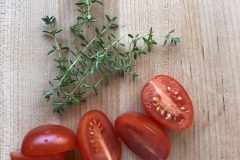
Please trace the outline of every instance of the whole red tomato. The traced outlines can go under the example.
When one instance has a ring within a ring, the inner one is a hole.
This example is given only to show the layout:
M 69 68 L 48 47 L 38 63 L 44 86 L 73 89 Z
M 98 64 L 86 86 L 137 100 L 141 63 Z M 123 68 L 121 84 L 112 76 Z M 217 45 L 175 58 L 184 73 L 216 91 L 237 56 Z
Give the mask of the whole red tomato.
M 67 153 L 66 152 L 57 154 L 56 155 L 42 156 L 29 156 L 23 155 L 21 151 L 19 149 L 18 151 L 12 152 L 10 155 L 12 160 L 64 160 L 64 157 L 65 159 Z
M 161 128 L 158 124 L 148 117 L 143 114 L 139 113 L 132 112 L 128 112 L 118 117 L 115 121 L 115 127 L 118 134 L 124 143 L 135 153 L 143 160 L 163 160 L 167 159 L 168 156 L 170 151 L 170 141 L 166 133 Z
M 52 155 L 57 154 L 75 149 L 78 145 L 77 144 L 77 138 L 74 132 L 70 129 L 63 126 L 57 125 L 42 125 L 33 129 L 27 133 L 22 143 L 22 152 L 24 155 L 33 156 L 39 156 Z
M 169 128 L 176 130 L 182 130 L 187 128 L 191 126 L 193 119 L 193 107 L 190 98 L 185 90 L 180 83 L 171 77 L 164 75 L 158 75 L 150 80 L 147 84 L 143 87 L 141 95 L 141 100 L 145 110 L 150 116 L 152 118 L 159 123 Z
M 87 112 L 81 119 L 79 123 L 78 131 L 77 135 L 79 144 L 80 152 L 84 160 L 120 160 L 121 158 L 121 154 L 122 150 L 121 148 L 121 144 L 117 136 L 116 135 L 114 128 L 110 121 L 105 115 L 105 114 L 101 112 L 96 110 L 92 110 L 92 111 Z

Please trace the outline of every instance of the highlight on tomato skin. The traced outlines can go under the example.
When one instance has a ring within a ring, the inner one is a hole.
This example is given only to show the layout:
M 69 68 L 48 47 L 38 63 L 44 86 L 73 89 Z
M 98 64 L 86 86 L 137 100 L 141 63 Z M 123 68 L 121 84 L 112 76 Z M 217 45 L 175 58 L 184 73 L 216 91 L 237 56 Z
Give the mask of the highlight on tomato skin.
M 112 123 L 110 121 L 103 112 L 97 110 L 93 110 L 84 114 L 79 123 L 78 132 L 77 132 L 79 144 L 80 153 L 83 159 L 86 160 L 121 160 L 122 149 L 120 140 L 116 134 L 115 130 Z
M 76 134 L 70 129 L 66 127 L 59 125 L 50 124 L 48 125 L 42 125 L 35 128 L 29 131 L 25 136 L 22 143 L 22 147 L 21 147 L 23 155 L 34 156 L 52 155 L 56 154 L 69 151 L 74 149 L 78 147 Z
M 128 112 L 119 116 L 115 121 L 115 125 L 116 131 L 122 140 L 130 149 L 131 150 L 143 160 L 165 160 L 168 158 L 170 151 L 171 146 L 169 138 L 165 132 L 160 126 L 160 125 L 145 115 L 141 113 L 132 112 Z
M 180 131 L 190 127 L 192 125 L 193 121 L 194 114 L 193 107 L 191 100 L 188 94 L 182 85 L 178 81 L 171 77 L 166 75 L 158 75 L 153 78 L 148 82 L 144 86 L 141 93 L 141 101 L 145 111 L 151 118 L 160 124 L 168 128 L 178 131 Z
M 66 158 L 67 152 L 61 153 L 55 155 L 37 156 L 27 156 L 22 154 L 21 150 L 19 150 L 17 151 L 11 152 L 10 154 L 11 160 L 64 160 L 65 156 Z

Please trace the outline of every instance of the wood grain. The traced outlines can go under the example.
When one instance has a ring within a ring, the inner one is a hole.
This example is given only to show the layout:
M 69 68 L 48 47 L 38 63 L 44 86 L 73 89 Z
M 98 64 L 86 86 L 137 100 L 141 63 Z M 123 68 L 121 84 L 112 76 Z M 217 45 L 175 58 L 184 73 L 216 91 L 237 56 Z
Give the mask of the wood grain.
M 168 74 L 178 79 L 185 87 L 191 96 L 195 110 L 195 123 L 190 129 L 180 133 L 169 131 L 172 142 L 172 149 L 169 160 L 240 160 L 240 65 L 240 19 L 239 15 L 240 1 L 236 0 L 129 0 L 104 0 L 105 6 L 96 8 L 95 12 L 102 21 L 105 14 L 117 15 L 119 19 L 119 26 L 118 35 L 123 35 L 129 33 L 145 33 L 152 26 L 156 32 L 161 34 L 174 28 L 182 37 L 182 42 L 180 46 L 163 48 L 159 45 L 151 55 L 142 57 L 136 61 L 136 70 L 140 76 L 135 82 L 128 78 L 122 79 L 112 77 L 110 86 L 102 85 L 100 95 L 89 98 L 87 102 L 78 107 L 68 110 L 63 118 L 59 118 L 56 114 L 52 113 L 51 105 L 44 101 L 41 94 L 44 89 L 48 87 L 47 80 L 52 78 L 55 72 L 55 66 L 46 54 L 50 47 L 50 41 L 40 33 L 44 28 L 40 18 L 45 15 L 55 15 L 58 20 L 58 24 L 65 32 L 69 33 L 69 26 L 73 23 L 77 13 L 74 7 L 74 0 L 0 0 L 0 159 L 9 159 L 9 152 L 19 148 L 24 135 L 30 129 L 40 124 L 49 123 L 62 124 L 76 130 L 80 118 L 86 111 L 97 108 L 105 112 L 113 122 L 117 115 L 127 111 L 137 111 L 142 112 L 139 95 L 142 87 L 151 77 L 157 74 Z M 124 146 L 123 160 L 134 160 L 139 159 Z M 73 42 L 69 34 L 64 34 L 62 38 L 64 42 L 69 43 Z M 74 153 L 68 159 L 80 160 L 78 153 Z M 160 42 L 162 37 L 157 37 Z

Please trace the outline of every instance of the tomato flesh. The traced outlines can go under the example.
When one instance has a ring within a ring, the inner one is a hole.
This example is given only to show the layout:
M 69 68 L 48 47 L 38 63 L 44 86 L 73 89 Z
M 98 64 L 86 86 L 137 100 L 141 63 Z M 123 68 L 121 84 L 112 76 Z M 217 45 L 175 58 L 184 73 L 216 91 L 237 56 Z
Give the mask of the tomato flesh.
M 87 112 L 82 118 L 79 123 L 78 134 L 78 139 L 80 152 L 84 160 L 120 160 L 121 158 L 121 144 L 117 136 L 116 135 L 114 128 L 110 121 L 105 115 L 105 114 L 101 112 L 96 110 L 92 110 L 92 111 Z
M 170 141 L 167 135 L 161 127 L 155 122 L 144 114 L 133 112 L 128 112 L 118 117 L 115 121 L 115 127 L 117 132 L 124 143 L 135 153 L 143 160 L 163 160 L 167 159 L 168 156 L 170 151 Z
M 10 157 L 11 155 L 11 160 L 64 160 L 64 157 L 65 159 L 67 153 L 66 152 L 57 154 L 56 155 L 42 156 L 29 156 L 23 155 L 21 151 L 19 149 L 18 151 L 12 152 L 11 151 Z
M 70 129 L 63 126 L 57 125 L 42 125 L 33 129 L 27 133 L 23 141 L 22 146 L 22 152 L 24 155 L 33 156 L 52 155 L 72 150 L 78 146 L 77 143 L 77 138 L 74 132 Z
M 169 128 L 176 130 L 182 130 L 187 128 L 191 126 L 193 119 L 193 108 L 192 103 L 189 96 L 186 91 L 179 82 L 171 77 L 164 75 L 158 75 L 150 80 L 147 84 L 143 87 L 141 95 L 141 100 L 145 111 L 155 120 L 159 123 Z

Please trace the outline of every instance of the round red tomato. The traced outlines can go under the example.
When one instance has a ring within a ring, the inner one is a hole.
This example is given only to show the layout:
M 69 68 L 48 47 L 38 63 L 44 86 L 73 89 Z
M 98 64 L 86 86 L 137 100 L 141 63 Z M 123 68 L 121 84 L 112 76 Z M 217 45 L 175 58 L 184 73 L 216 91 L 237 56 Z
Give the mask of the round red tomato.
M 57 154 L 56 155 L 44 156 L 29 156 L 23 155 L 21 151 L 19 150 L 14 152 L 13 152 L 10 154 L 11 158 L 11 160 L 64 160 L 64 157 L 65 159 L 67 153 L 66 152 Z
M 187 128 L 191 126 L 193 119 L 193 108 L 192 103 L 187 93 L 180 83 L 171 77 L 164 75 L 158 75 L 150 80 L 142 89 L 141 98 L 144 109 L 150 116 L 152 118 L 159 123 L 169 128 L 176 130 L 182 130 Z
M 77 147 L 77 138 L 74 132 L 70 129 L 63 126 L 57 125 L 42 125 L 33 129 L 27 133 L 23 141 L 22 146 L 22 152 L 24 155 L 33 156 L 51 155 L 60 153 L 72 150 Z
M 80 121 L 77 135 L 80 149 L 80 152 L 84 160 L 120 160 L 121 158 L 121 144 L 117 136 L 116 135 L 114 128 L 109 119 L 101 112 L 96 110 L 93 110 L 88 112 L 84 115 Z
M 158 124 L 148 117 L 143 114 L 139 113 L 132 112 L 128 112 L 118 117 L 115 121 L 115 127 L 117 132 L 124 143 L 135 153 L 142 159 L 145 160 L 163 160 L 167 159 L 168 156 L 170 151 L 170 141 L 167 135 L 161 128 Z

